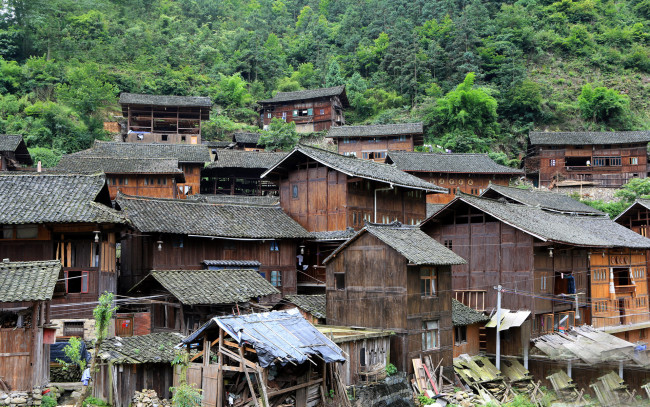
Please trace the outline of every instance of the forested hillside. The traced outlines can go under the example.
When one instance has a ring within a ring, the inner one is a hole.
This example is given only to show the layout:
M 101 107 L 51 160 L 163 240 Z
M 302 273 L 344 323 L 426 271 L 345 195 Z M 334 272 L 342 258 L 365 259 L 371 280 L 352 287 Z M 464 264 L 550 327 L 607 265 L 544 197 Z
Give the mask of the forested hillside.
M 117 95 L 122 92 L 211 96 L 217 105 L 205 130 L 205 138 L 215 138 L 256 123 L 255 101 L 277 92 L 345 83 L 352 108 L 346 114 L 348 123 L 384 123 L 424 120 L 427 140 L 455 151 L 498 151 L 513 159 L 522 154 L 529 129 L 647 129 L 650 122 L 647 110 L 650 93 L 650 0 L 521 0 L 517 1 L 437 0 L 3 0 L 2 24 L 0 28 L 0 133 L 21 133 L 38 158 L 51 163 L 55 156 L 88 147 L 94 138 L 105 138 L 101 121 L 117 110 Z

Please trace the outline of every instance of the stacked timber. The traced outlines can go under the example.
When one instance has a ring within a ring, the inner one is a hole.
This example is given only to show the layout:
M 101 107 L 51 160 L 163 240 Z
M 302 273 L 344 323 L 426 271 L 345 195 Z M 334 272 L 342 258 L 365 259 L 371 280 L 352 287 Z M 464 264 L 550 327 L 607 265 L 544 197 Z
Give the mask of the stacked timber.
M 141 392 L 136 391 L 132 399 L 131 405 L 134 407 L 171 407 L 172 403 L 165 399 L 160 399 L 157 394 L 154 390 L 143 389 Z

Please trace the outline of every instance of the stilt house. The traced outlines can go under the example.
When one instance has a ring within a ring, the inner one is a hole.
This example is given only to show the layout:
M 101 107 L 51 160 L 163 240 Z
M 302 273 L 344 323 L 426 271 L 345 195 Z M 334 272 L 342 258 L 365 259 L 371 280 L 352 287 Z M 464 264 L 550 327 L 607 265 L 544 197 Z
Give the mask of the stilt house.
M 410 152 L 414 151 L 415 146 L 421 146 L 423 143 L 423 128 L 422 123 L 406 123 L 402 124 L 394 124 L 332 127 L 326 136 L 332 138 L 336 144 L 338 153 L 343 155 L 372 160 L 379 162 L 385 162 L 388 151 L 399 151 Z
M 0 171 L 15 170 L 19 169 L 24 166 L 31 166 L 33 162 L 28 150 L 21 135 L 0 135 Z

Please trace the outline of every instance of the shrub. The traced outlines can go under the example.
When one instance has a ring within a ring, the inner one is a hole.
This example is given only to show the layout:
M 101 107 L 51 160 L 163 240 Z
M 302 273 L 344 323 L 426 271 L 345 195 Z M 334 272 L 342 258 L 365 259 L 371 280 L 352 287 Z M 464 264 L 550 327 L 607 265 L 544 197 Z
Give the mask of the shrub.
M 200 406 L 202 401 L 201 390 L 187 384 L 183 383 L 176 387 L 171 387 L 169 390 L 173 392 L 172 401 L 172 405 L 175 407 L 196 407 Z
M 385 369 L 388 376 L 391 376 L 397 373 L 398 370 L 397 369 L 395 365 L 391 363 L 389 363 L 386 367 Z
M 57 406 L 57 402 L 55 398 L 51 396 L 46 395 L 42 397 L 41 403 L 41 407 L 55 407 Z
M 82 406 L 83 407 L 110 407 L 110 405 L 106 402 L 104 400 L 98 399 L 94 397 L 88 397 L 83 401 Z

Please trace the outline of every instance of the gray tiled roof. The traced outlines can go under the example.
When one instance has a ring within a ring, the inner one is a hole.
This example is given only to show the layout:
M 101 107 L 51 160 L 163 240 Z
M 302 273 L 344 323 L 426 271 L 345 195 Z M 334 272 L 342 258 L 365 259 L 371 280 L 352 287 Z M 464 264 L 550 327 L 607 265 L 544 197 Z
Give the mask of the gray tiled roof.
M 182 303 L 186 305 L 213 304 L 230 304 L 249 301 L 253 298 L 281 293 L 256 271 L 251 269 L 225 269 L 223 270 L 174 270 L 152 271 L 150 275 Z
M 433 215 L 433 214 L 437 212 L 445 206 L 445 204 L 435 204 L 427 203 L 426 206 L 426 216 L 429 217 Z
M 103 360 L 118 364 L 164 363 L 167 364 L 172 362 L 175 357 L 175 352 L 174 347 L 182 341 L 183 336 L 178 333 L 164 332 L 166 333 L 154 333 L 146 335 L 126 337 L 116 337 L 104 340 L 99 351 L 99 357 Z
M 219 150 L 214 162 L 209 164 L 207 168 L 242 168 L 267 169 L 285 157 L 287 153 L 281 152 L 277 152 L 233 150 Z
M 622 131 L 618 132 L 529 132 L 530 145 L 592 145 L 641 143 L 645 143 L 650 142 L 650 131 Z
M 296 294 L 294 295 L 287 295 L 285 299 L 299 308 L 311 314 L 317 318 L 326 318 L 326 294 L 308 295 L 300 295 Z
M 121 93 L 119 100 L 119 104 L 136 104 L 145 105 L 168 106 L 202 107 L 210 107 L 213 106 L 209 97 L 187 96 L 159 95 L 136 94 L 130 93 Z
M 490 318 L 481 312 L 473 309 L 452 298 L 452 324 L 455 326 L 464 326 L 471 325 L 476 323 L 487 322 Z
M 205 141 L 201 143 L 210 148 L 215 148 L 219 149 L 226 148 L 233 146 L 234 146 L 234 142 L 230 141 Z
M 198 144 L 149 143 L 135 143 L 115 142 L 95 141 L 92 148 L 72 154 L 72 156 L 108 157 L 131 158 L 167 158 L 176 159 L 181 163 L 207 163 L 211 161 L 210 150 L 206 145 Z
M 212 195 L 197 194 L 188 196 L 187 200 L 207 203 L 220 204 L 243 205 L 256 205 L 271 206 L 279 204 L 279 196 L 269 195 L 261 196 L 239 195 L 230 195 L 218 194 Z
M 0 175 L 0 224 L 69 223 L 125 223 L 124 217 L 117 211 L 97 201 L 103 188 L 107 188 L 104 175 L 78 175 L 40 174 L 36 173 L 24 174 L 6 173 Z
M 356 231 L 351 227 L 349 227 L 344 230 L 332 231 L 327 231 L 311 232 L 313 240 L 346 240 L 350 238 L 355 235 Z
M 555 211 L 588 214 L 593 214 L 604 215 L 604 213 L 590 206 L 576 200 L 565 194 L 547 191 L 532 190 L 491 184 L 481 195 L 483 197 L 495 199 L 503 197 L 507 200 L 526 205 L 539 207 Z
M 322 262 L 325 264 L 335 257 L 337 254 L 363 234 L 368 232 L 397 251 L 407 259 L 409 264 L 420 265 L 449 265 L 466 264 L 465 260 L 420 230 L 419 226 L 406 226 L 398 222 L 394 222 L 390 224 L 368 224 L 354 236 L 340 246 L 328 257 Z
M 262 265 L 259 261 L 251 260 L 205 260 L 201 262 L 207 266 L 235 266 L 244 268 L 249 267 L 258 267 Z
M 487 154 L 455 154 L 433 153 L 401 152 L 391 151 L 387 155 L 387 163 L 392 163 L 402 171 L 414 172 L 466 173 L 493 174 L 523 174 L 523 170 L 517 169 L 495 163 Z
M 261 133 L 242 132 L 243 133 L 235 133 L 233 136 L 234 141 L 238 143 L 245 144 L 257 144 L 261 135 Z
M 308 238 L 312 235 L 281 210 L 280 206 L 255 206 L 212 204 L 177 199 L 147 198 L 135 197 L 119 194 L 116 200 L 125 215 L 139 231 L 146 233 L 152 232 L 191 235 L 238 238 L 263 239 Z
M 525 232 L 543 241 L 556 242 L 571 245 L 587 247 L 625 247 L 639 249 L 650 249 L 650 240 L 612 221 L 606 216 L 587 216 L 571 215 L 549 212 L 537 207 L 503 202 L 464 194 L 460 194 L 456 200 L 465 202 L 501 221 Z M 435 219 L 446 212 L 443 210 L 429 219 Z M 448 206 L 453 207 L 456 201 Z
M 261 100 L 257 103 L 267 103 L 286 102 L 290 101 L 312 99 L 339 95 L 345 91 L 345 85 L 331 87 L 289 92 L 279 92 L 272 98 L 264 100 Z
M 398 135 L 421 134 L 423 133 L 423 126 L 421 122 L 417 123 L 389 124 L 356 126 L 342 126 L 332 127 L 326 136 L 332 138 L 351 137 L 368 137 L 385 136 Z
M 61 270 L 61 264 L 59 260 L 45 261 L 17 262 L 0 262 L 0 302 L 43 301 L 52 299 L 55 286 Z
M 175 174 L 182 175 L 183 171 L 178 166 L 178 161 L 173 158 L 130 158 L 108 157 L 100 157 L 69 155 L 65 155 L 61 159 L 57 166 L 50 171 L 60 172 L 95 174 L 99 172 L 103 172 L 109 174 Z
M 23 140 L 22 135 L 12 135 L 0 134 L 0 151 L 4 151 L 15 152 L 18 147 Z
M 283 159 L 278 162 L 261 176 L 262 178 L 273 171 L 281 164 L 298 155 L 304 155 L 324 165 L 353 177 L 358 177 L 387 183 L 407 188 L 419 189 L 431 191 L 448 192 L 448 190 L 423 180 L 400 170 L 393 166 L 372 161 L 349 157 L 321 149 L 300 144 Z

